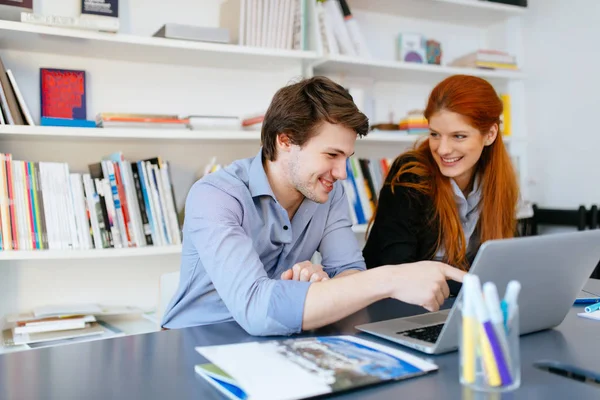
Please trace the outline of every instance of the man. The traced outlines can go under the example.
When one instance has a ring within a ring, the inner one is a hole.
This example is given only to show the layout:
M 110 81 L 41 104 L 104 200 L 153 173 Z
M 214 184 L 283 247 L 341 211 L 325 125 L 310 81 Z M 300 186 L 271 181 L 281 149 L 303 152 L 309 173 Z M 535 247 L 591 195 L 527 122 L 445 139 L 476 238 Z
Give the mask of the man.
M 446 278 L 461 281 L 463 272 L 442 263 L 426 261 L 398 266 L 386 266 L 366 271 L 364 260 L 351 227 L 348 204 L 341 180 L 346 179 L 346 160 L 353 154 L 356 138 L 368 133 L 368 119 L 357 108 L 345 88 L 324 77 L 314 77 L 280 89 L 275 95 L 265 116 L 261 136 L 262 147 L 256 157 L 237 161 L 225 168 L 201 179 L 193 185 L 186 200 L 181 273 L 179 288 L 167 309 L 161 325 L 167 328 L 178 328 L 235 319 L 248 333 L 255 335 L 286 335 L 327 325 L 345 317 L 381 299 L 391 297 L 437 311 L 449 293 Z M 308 262 L 317 249 L 322 256 L 322 266 Z

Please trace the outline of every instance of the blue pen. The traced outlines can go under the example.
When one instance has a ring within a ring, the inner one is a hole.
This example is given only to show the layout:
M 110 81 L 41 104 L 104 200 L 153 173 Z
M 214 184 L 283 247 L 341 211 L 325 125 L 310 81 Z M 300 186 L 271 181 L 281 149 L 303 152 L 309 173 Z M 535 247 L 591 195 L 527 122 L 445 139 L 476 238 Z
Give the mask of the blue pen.
M 600 302 L 599 302 L 595 304 L 590 306 L 585 307 L 585 311 L 586 313 L 590 313 L 596 311 L 600 309 Z
M 588 297 L 584 298 L 577 298 L 574 303 L 575 305 L 588 304 L 594 304 L 598 302 L 600 302 L 600 298 L 594 297 Z

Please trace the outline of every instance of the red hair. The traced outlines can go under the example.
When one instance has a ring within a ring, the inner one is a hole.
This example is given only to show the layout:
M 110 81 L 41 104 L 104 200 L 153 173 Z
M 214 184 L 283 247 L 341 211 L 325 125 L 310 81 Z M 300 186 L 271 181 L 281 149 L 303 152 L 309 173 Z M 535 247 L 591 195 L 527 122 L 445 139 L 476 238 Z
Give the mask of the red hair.
M 429 224 L 438 229 L 437 251 L 443 246 L 445 253 L 444 261 L 462 269 L 467 269 L 466 248 L 465 238 L 449 178 L 442 174 L 431 153 L 427 139 L 414 149 L 400 156 L 408 160 L 388 183 L 392 185 L 392 192 L 395 185 L 412 188 L 430 197 L 433 201 L 433 217 Z M 481 173 L 481 211 L 477 229 L 481 244 L 488 240 L 513 237 L 516 231 L 516 210 L 519 192 L 516 176 L 511 161 L 499 132 L 493 144 L 485 147 L 476 167 L 476 173 Z M 503 110 L 503 104 L 492 86 L 486 81 L 480 78 L 464 75 L 454 75 L 440 82 L 432 91 L 424 114 L 428 120 L 435 114 L 443 110 L 457 113 L 465 117 L 470 125 L 476 128 L 484 135 L 496 124 L 500 125 L 500 116 Z M 415 175 L 417 179 L 404 179 L 406 174 Z

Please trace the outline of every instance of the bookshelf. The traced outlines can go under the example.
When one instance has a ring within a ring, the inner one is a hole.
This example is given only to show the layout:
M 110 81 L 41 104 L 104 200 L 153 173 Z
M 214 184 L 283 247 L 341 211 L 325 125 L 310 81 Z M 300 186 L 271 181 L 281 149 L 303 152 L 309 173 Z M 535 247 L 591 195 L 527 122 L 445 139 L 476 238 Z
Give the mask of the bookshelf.
M 308 60 L 316 58 L 315 51 L 301 51 L 281 50 L 225 44 L 208 43 L 126 34 L 116 34 L 20 23 L 0 20 L 0 37 L 3 49 L 12 49 L 21 51 L 67 55 L 75 54 L 86 57 L 105 57 L 122 61 L 152 63 L 160 63 L 220 67 L 224 65 L 246 69 L 277 69 L 297 66 Z
M 380 0 L 376 1 L 364 0 L 350 0 L 349 3 L 353 10 L 368 11 L 378 13 L 384 13 L 411 18 L 439 21 L 450 24 L 483 27 L 496 23 L 503 22 L 512 17 L 523 15 L 526 11 L 522 7 L 476 0 Z
M 164 255 L 179 255 L 181 252 L 181 245 L 171 245 L 167 246 L 149 246 L 137 248 L 103 249 L 79 250 L 28 250 L 0 251 L 0 261 L 4 261 L 13 260 L 17 261 L 34 260 L 70 260 L 93 259 L 115 258 L 120 259 L 126 257 L 150 257 Z
M 457 73 L 473 74 L 488 79 L 501 90 L 511 92 L 513 104 L 513 136 L 503 138 L 526 166 L 527 137 L 522 83 L 527 77 L 525 72 L 478 70 L 441 66 L 399 63 L 394 59 L 394 38 L 401 26 L 443 40 L 445 61 L 484 45 L 496 46 L 522 57 L 519 19 L 526 11 L 521 8 L 472 0 L 349 0 L 350 5 L 373 51 L 373 59 L 368 60 L 339 55 L 329 56 L 311 39 L 308 51 L 296 51 L 173 40 L 150 37 L 160 24 L 167 22 L 164 15 L 177 15 L 184 23 L 217 26 L 220 0 L 198 2 L 175 0 L 167 8 L 147 7 L 142 0 L 131 0 L 129 6 L 133 12 L 124 33 L 112 34 L 24 24 L 10 21 L 0 21 L 0 54 L 6 66 L 13 70 L 36 122 L 39 114 L 39 67 L 83 69 L 88 73 L 88 119 L 93 119 L 97 113 L 110 111 L 189 114 L 226 112 L 241 115 L 265 109 L 275 91 L 293 79 L 319 74 L 330 76 L 345 86 L 362 88 L 376 99 L 369 115 L 373 123 L 385 122 L 392 111 L 398 120 L 407 110 L 423 105 L 432 86 L 446 76 Z M 122 249 L 0 252 L 0 315 L 50 303 L 78 303 L 87 302 L 132 305 L 147 310 L 156 306 L 158 281 L 161 274 L 178 270 L 181 246 Z M 86 166 L 115 151 L 122 150 L 127 159 L 136 160 L 160 155 L 173 163 L 175 197 L 179 210 L 198 171 L 215 155 L 222 164 L 256 154 L 260 137 L 259 131 L 218 131 L 62 128 L 33 126 L 0 126 L 0 150 L 22 160 L 68 162 L 75 172 L 85 171 Z M 357 141 L 356 155 L 365 158 L 393 157 L 414 144 L 419 136 L 375 131 Z M 364 238 L 366 225 L 352 227 L 358 238 Z M 142 332 L 145 328 L 130 327 L 132 333 Z M 176 7 L 185 7 L 184 16 Z
M 0 139 L 23 140 L 32 141 L 50 139 L 54 140 L 83 141 L 89 140 L 115 142 L 119 140 L 160 141 L 194 142 L 213 141 L 233 141 L 240 142 L 251 141 L 255 143 L 260 141 L 260 132 L 255 130 L 241 130 L 233 131 L 225 130 L 151 129 L 125 128 L 72 128 L 2 125 L 0 129 Z M 357 145 L 368 143 L 388 143 L 413 144 L 422 136 L 392 131 L 382 131 L 372 130 L 367 136 L 357 140 Z M 507 142 L 512 138 L 504 137 L 503 141 Z
M 526 78 L 522 72 L 516 71 L 487 70 L 471 68 L 463 68 L 441 65 L 419 64 L 394 61 L 372 59 L 364 59 L 342 55 L 336 55 L 323 58 L 316 61 L 312 65 L 316 74 L 342 74 L 347 77 L 364 77 L 385 81 L 411 81 L 435 78 L 440 80 L 448 76 L 456 74 L 465 74 L 478 76 L 488 80 L 502 83 L 511 80 L 520 80 Z

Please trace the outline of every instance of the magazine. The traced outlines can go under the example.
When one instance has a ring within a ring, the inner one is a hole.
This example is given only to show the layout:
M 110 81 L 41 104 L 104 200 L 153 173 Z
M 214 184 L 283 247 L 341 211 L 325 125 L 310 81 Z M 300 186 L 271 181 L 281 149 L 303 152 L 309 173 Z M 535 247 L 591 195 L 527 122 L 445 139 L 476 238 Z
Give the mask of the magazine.
M 209 361 L 209 363 L 196 365 L 194 370 L 231 399 L 300 399 L 323 395 L 396 380 L 401 380 L 425 374 L 437 370 L 438 366 L 407 353 L 353 336 L 320 336 L 322 337 L 297 338 L 214 346 L 196 347 L 197 351 Z

